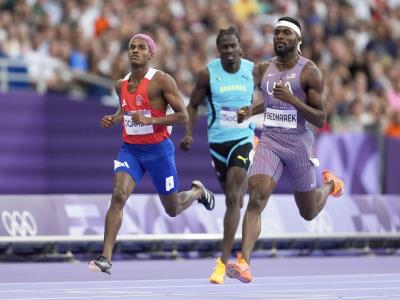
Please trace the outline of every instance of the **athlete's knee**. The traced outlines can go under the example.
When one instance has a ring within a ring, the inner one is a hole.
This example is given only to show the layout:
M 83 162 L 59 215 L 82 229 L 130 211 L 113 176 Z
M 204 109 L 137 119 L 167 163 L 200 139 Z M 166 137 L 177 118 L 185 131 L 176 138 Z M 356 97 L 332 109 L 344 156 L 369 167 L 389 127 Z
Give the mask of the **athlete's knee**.
M 247 208 L 247 210 L 261 212 L 265 206 L 267 199 L 266 199 L 256 190 L 254 190 L 250 192 L 249 202 Z
M 169 217 L 175 217 L 179 215 L 179 211 L 177 207 L 165 207 L 165 211 Z
M 259 186 L 261 185 L 259 184 L 249 183 L 249 201 L 248 208 L 255 210 L 262 210 L 265 206 L 268 200 L 270 193 L 266 192 L 264 188 Z
M 129 196 L 129 194 L 124 191 L 120 188 L 119 187 L 115 187 L 113 190 L 112 196 L 111 203 L 112 206 L 117 207 L 122 209 L 124 206 Z
M 253 193 L 257 195 L 260 195 L 260 197 L 267 198 L 268 198 L 272 191 L 272 187 L 270 185 L 268 181 L 267 182 L 254 180 L 249 180 L 248 185 L 249 194 L 251 195 Z
M 309 221 L 313 220 L 317 215 L 318 213 L 314 210 L 306 209 L 308 210 L 301 210 L 299 211 L 301 216 L 304 220 Z
M 241 197 L 240 193 L 236 193 L 231 191 L 227 191 L 226 196 L 226 206 L 228 209 L 232 209 L 237 207 L 241 207 L 241 201 L 242 195 Z

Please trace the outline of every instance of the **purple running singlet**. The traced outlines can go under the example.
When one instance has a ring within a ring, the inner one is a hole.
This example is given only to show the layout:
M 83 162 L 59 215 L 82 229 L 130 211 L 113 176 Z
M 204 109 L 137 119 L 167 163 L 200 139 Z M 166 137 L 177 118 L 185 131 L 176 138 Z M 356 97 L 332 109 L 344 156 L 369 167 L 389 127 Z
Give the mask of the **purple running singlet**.
M 297 111 L 292 105 L 281 100 L 273 98 L 273 88 L 279 80 L 296 96 L 307 104 L 307 97 L 301 86 L 300 79 L 301 72 L 309 60 L 301 56 L 300 57 L 297 64 L 292 68 L 288 70 L 280 71 L 276 68 L 275 63 L 276 58 L 274 58 L 265 73 L 261 83 L 261 90 L 264 101 L 264 125 L 262 134 L 255 155 L 249 175 L 250 177 L 259 174 L 264 174 L 271 177 L 277 183 L 282 175 L 283 167 L 286 167 L 292 186 L 295 191 L 304 192 L 312 190 L 317 187 L 316 181 L 315 162 L 315 140 L 312 132 L 308 129 L 306 121 L 301 112 Z

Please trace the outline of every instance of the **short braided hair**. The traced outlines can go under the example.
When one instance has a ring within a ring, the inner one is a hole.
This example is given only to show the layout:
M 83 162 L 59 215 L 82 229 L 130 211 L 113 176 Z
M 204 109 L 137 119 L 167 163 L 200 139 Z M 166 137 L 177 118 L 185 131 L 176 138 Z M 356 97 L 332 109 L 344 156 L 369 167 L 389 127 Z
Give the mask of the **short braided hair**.
M 240 43 L 240 39 L 239 34 L 236 28 L 232 26 L 231 26 L 226 29 L 220 29 L 218 33 L 216 41 L 217 47 L 218 47 L 220 41 L 223 36 L 231 35 L 235 35 L 238 40 L 239 44 Z

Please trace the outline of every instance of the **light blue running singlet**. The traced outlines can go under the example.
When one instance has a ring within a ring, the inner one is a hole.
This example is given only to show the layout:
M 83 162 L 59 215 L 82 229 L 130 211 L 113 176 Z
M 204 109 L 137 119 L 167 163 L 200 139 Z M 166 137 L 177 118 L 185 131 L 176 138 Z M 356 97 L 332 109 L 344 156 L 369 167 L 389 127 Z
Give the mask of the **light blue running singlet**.
M 251 105 L 254 86 L 253 75 L 252 75 L 254 63 L 242 58 L 240 68 L 237 73 L 228 73 L 223 68 L 220 59 L 215 59 L 207 65 L 210 76 L 210 84 L 211 94 L 208 98 L 207 107 L 208 137 L 209 143 L 223 143 L 229 141 L 241 139 L 246 137 L 253 142 L 255 123 L 245 122 L 241 124 L 237 124 L 237 117 L 236 112 L 242 107 Z

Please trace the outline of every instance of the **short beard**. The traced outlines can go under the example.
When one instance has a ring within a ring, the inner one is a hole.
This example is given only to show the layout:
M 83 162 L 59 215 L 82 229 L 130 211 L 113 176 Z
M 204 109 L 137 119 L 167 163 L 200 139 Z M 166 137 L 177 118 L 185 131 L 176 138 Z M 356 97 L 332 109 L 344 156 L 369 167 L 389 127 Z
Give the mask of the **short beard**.
M 288 46 L 284 45 L 286 46 L 282 47 L 277 48 L 274 44 L 274 49 L 277 56 L 284 56 L 292 52 L 296 49 L 297 45 L 291 46 L 293 47 L 288 48 Z

